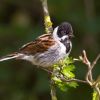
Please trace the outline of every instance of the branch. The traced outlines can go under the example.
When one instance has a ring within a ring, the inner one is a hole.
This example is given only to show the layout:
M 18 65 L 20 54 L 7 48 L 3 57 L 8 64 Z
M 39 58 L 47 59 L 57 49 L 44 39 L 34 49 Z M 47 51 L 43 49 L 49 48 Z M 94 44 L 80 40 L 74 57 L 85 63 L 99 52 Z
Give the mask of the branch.
M 73 82 L 73 81 L 77 82 L 84 83 L 88 84 L 87 81 L 82 80 L 73 78 L 74 79 L 65 79 L 64 77 L 60 77 L 60 79 L 64 82 Z M 59 77 L 58 76 L 58 78 L 59 78 Z
M 47 0 L 41 0 L 42 5 L 44 14 L 44 20 L 45 30 L 47 34 L 52 34 L 53 31 L 52 24 L 49 14 L 47 2 Z M 53 100 L 57 100 L 55 87 L 54 84 L 53 80 L 51 78 L 51 99 Z M 50 72 L 52 76 L 53 74 L 54 73 L 44 68 L 41 68 L 44 70 L 49 72 L 49 74 Z
M 88 70 L 86 74 L 86 80 L 93 89 L 94 87 L 94 89 L 97 93 L 99 95 L 97 95 L 100 100 L 100 85 L 99 87 L 100 83 L 100 76 L 96 79 L 98 80 L 93 80 L 92 76 L 93 76 L 92 70 L 95 66 L 97 62 L 100 58 L 100 53 L 92 63 L 91 65 L 91 63 L 88 59 L 87 55 L 85 50 L 83 50 L 83 56 L 80 57 L 80 58 L 84 64 L 86 64 L 88 68 Z
M 50 18 L 48 9 L 47 0 L 41 0 L 42 5 L 44 14 L 44 21 L 45 29 L 46 33 L 51 34 L 53 32 L 52 23 Z
M 57 100 L 55 87 L 54 84 L 53 80 L 51 78 L 51 99 L 53 100 Z
M 91 66 L 91 69 L 93 69 L 97 62 L 100 58 L 100 54 L 98 54 L 98 55 L 94 61 L 93 62 Z
M 44 16 L 49 16 L 48 8 L 47 4 L 47 0 L 41 0 L 44 13 Z
M 86 80 L 92 87 L 92 83 L 90 82 L 93 82 L 92 74 L 91 63 L 88 59 L 87 55 L 85 50 L 83 50 L 83 56 L 82 60 L 83 58 L 83 63 L 87 65 L 88 69 L 87 73 L 86 74 Z

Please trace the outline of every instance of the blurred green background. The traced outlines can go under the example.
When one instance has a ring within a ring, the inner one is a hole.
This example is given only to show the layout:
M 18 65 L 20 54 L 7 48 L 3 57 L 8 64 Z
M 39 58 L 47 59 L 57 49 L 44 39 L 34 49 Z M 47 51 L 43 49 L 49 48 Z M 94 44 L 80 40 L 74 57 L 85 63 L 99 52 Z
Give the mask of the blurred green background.
M 73 48 L 70 56 L 74 57 L 78 57 L 81 53 L 83 49 L 85 49 L 91 61 L 95 58 L 100 51 L 100 1 L 98 0 L 48 0 L 49 11 L 53 22 L 53 27 L 54 27 L 60 24 L 61 22 L 66 21 L 70 22 L 72 24 L 74 31 L 75 38 L 73 40 Z M 0 0 L 0 56 L 2 56 L 10 53 L 17 50 L 20 47 L 24 44 L 35 39 L 38 36 L 44 32 L 43 13 L 41 3 L 39 0 Z M 10 61 L 1 62 L 0 65 L 0 100 L 50 100 L 50 83 L 48 74 L 40 69 L 36 68 L 36 66 L 31 65 L 31 63 L 25 61 L 21 61 L 9 60 Z M 57 87 L 57 92 L 58 100 L 91 100 L 92 90 L 88 85 L 80 84 L 79 83 L 79 87 L 77 87 L 77 89 L 70 88 L 67 92 L 64 92 L 60 91 Z M 80 63 L 75 63 L 76 65 L 76 77 L 80 79 L 84 79 L 87 68 L 85 66 Z M 93 71 L 94 78 L 96 78 L 100 73 L 100 60 Z

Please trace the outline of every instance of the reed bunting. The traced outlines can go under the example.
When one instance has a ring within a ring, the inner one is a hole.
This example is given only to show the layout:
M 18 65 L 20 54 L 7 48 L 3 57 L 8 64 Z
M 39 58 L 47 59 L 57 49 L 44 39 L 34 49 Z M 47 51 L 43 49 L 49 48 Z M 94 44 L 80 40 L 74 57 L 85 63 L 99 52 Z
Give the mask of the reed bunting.
M 20 59 L 30 61 L 32 64 L 46 68 L 50 66 L 51 66 L 56 63 L 60 60 L 63 59 L 69 55 L 71 51 L 72 47 L 71 38 L 72 40 L 73 34 L 73 30 L 71 25 L 67 22 L 64 22 L 62 23 L 54 29 L 54 30 L 52 34 L 45 34 L 40 36 L 36 39 L 33 41 L 26 44 L 21 47 L 23 48 L 20 48 L 18 52 L 15 52 L 6 56 L 0 58 L 0 62 L 3 61 L 11 59 Z

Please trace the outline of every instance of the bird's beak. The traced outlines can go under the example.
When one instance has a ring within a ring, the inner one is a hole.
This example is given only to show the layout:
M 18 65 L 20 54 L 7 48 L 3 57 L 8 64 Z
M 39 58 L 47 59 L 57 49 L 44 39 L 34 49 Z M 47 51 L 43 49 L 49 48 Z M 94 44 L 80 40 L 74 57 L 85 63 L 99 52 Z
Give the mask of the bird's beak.
M 74 38 L 75 37 L 74 34 L 70 33 L 72 34 L 69 34 L 70 39 L 71 38 Z

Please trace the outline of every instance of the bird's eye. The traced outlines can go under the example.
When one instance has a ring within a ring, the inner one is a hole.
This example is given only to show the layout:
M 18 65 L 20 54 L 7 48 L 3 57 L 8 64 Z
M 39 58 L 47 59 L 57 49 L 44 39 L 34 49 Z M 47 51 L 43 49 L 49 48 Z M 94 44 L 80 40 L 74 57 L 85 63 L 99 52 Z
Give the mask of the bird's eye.
M 65 34 L 65 32 L 63 31 L 61 31 L 61 34 Z

